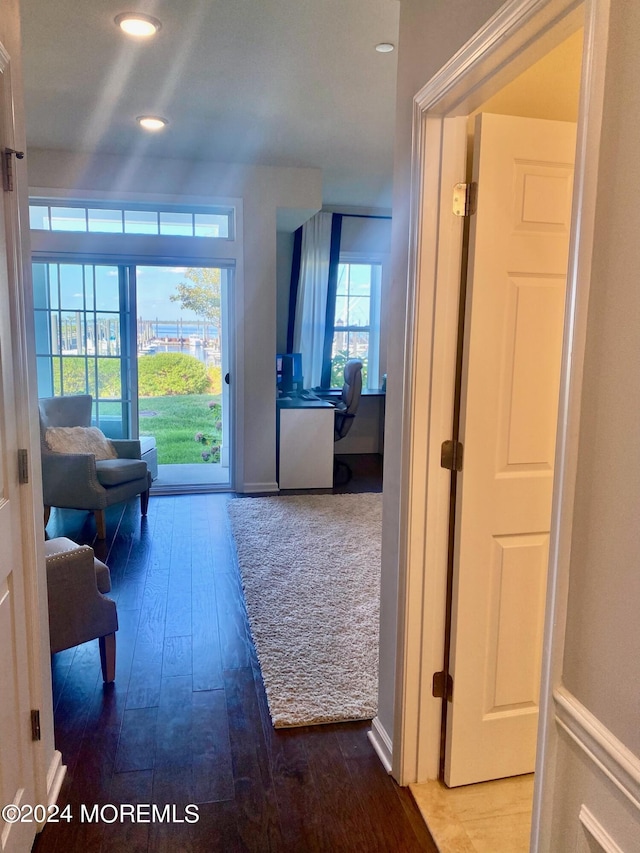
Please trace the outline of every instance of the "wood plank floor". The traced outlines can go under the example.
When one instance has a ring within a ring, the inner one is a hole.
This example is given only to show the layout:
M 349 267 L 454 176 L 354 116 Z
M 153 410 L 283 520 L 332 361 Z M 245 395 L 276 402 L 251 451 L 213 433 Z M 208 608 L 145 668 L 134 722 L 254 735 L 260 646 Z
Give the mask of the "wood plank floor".
M 227 494 L 152 497 L 147 519 L 140 520 L 137 500 L 107 511 L 107 540 L 96 543 L 94 522 L 86 513 L 54 512 L 48 530 L 50 536 L 62 535 L 94 545 L 96 554 L 110 566 L 119 622 L 116 683 L 105 688 L 101 680 L 97 641 L 53 656 L 56 747 L 61 750 L 68 772 L 58 805 L 70 804 L 75 818 L 71 823 L 48 824 L 33 845 L 36 853 L 112 853 L 116 851 L 294 851 L 302 853 L 345 851 L 408 853 L 437 850 L 407 789 L 400 789 L 385 772 L 367 739 L 368 722 L 340 724 L 275 731 L 271 725 L 255 650 L 251 641 L 226 518 Z M 174 803 L 181 818 L 185 804 L 198 804 L 198 823 L 80 822 L 80 805 Z

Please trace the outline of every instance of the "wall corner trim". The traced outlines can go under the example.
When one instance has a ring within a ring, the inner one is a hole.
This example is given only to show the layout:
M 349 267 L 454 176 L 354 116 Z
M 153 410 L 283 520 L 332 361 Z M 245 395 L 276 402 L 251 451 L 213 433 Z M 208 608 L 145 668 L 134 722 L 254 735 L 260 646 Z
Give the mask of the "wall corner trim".
M 56 804 L 66 772 L 66 765 L 62 764 L 62 755 L 60 751 L 54 750 L 53 756 L 47 772 L 47 801 L 48 805 Z
M 572 694 L 561 686 L 554 691 L 555 714 L 557 723 L 583 751 L 592 763 L 622 792 L 638 811 L 640 811 L 640 758 L 632 752 L 596 717 Z
M 388 773 L 392 773 L 392 740 L 377 716 L 372 721 L 372 728 L 367 734 L 368 738 L 382 763 Z
M 583 803 L 579 815 L 579 820 L 587 837 L 597 843 L 604 853 L 624 853 L 621 847 L 616 843 L 598 820 L 594 816 L 588 808 Z

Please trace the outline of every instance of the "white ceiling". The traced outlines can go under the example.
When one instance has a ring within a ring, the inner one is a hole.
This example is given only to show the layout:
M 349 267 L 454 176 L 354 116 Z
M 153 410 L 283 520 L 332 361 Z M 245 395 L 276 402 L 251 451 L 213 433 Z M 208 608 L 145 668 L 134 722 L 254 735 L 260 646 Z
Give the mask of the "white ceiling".
M 144 147 L 148 156 L 319 168 L 323 171 L 324 204 L 390 208 L 395 101 L 396 51 L 382 55 L 373 49 L 378 42 L 397 42 L 399 0 L 132 0 L 21 0 L 28 146 L 32 147 L 125 154 Z M 136 9 L 159 18 L 164 26 L 155 38 L 142 42 L 125 37 L 113 22 L 116 14 Z M 134 117 L 148 113 L 164 115 L 171 124 L 157 135 L 143 134 Z

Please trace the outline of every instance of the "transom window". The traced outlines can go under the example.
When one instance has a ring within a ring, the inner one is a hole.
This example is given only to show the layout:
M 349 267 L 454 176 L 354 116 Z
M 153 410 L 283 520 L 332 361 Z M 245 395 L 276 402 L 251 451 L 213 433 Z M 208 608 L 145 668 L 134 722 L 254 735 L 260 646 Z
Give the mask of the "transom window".
M 233 239 L 233 210 L 229 208 L 204 208 L 200 209 L 165 206 L 101 204 L 63 203 L 51 203 L 45 199 L 31 199 L 30 208 L 30 229 L 61 232 L 101 233 L 176 236 L 227 239 Z

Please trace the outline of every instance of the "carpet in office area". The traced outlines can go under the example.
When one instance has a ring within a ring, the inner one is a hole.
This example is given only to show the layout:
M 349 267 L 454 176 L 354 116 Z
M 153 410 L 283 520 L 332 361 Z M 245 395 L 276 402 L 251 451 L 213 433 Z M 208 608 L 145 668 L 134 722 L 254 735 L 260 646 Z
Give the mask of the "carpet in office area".
M 307 495 L 231 499 L 227 506 L 236 547 L 251 630 L 259 658 L 272 721 L 276 728 L 371 718 L 376 715 L 378 667 L 379 585 L 382 495 L 378 493 Z

